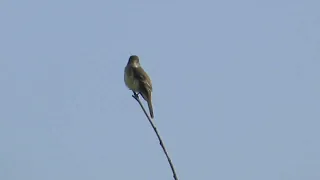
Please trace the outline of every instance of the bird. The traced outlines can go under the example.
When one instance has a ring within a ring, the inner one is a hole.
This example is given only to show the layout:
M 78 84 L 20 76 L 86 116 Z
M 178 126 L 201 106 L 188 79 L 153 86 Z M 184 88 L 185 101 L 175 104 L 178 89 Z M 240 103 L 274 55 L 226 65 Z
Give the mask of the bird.
M 149 76 L 148 75 L 141 66 L 139 61 L 139 57 L 136 55 L 131 55 L 125 68 L 124 73 L 124 81 L 127 87 L 135 93 L 140 94 L 142 95 L 143 99 L 147 102 L 149 110 L 150 115 L 153 120 L 154 116 L 152 102 L 152 82 Z

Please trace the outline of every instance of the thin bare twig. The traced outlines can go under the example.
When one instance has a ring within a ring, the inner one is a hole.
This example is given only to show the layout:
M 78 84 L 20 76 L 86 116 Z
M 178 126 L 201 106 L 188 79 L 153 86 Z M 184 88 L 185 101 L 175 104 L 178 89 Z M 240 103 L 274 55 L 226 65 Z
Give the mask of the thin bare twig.
M 173 164 L 167 152 L 164 144 L 159 134 L 155 125 L 149 116 L 142 104 L 137 93 L 133 92 L 135 94 L 131 96 L 140 104 L 140 105 L 145 114 L 149 121 L 149 122 L 151 125 L 158 138 L 160 145 L 162 148 L 166 156 L 172 171 L 174 180 L 178 180 L 178 178 L 175 171 Z

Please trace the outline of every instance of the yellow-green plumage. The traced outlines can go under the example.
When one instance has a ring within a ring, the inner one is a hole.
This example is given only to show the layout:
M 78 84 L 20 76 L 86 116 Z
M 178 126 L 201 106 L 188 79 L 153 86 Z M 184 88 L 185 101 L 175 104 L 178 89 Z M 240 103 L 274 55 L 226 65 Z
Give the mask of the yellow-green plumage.
M 132 55 L 129 59 L 127 66 L 125 67 L 124 80 L 127 87 L 131 90 L 137 93 L 140 93 L 145 100 L 147 101 L 150 113 L 151 118 L 154 118 L 153 111 L 153 109 L 151 99 L 152 87 L 152 83 L 150 78 L 140 65 L 138 56 Z

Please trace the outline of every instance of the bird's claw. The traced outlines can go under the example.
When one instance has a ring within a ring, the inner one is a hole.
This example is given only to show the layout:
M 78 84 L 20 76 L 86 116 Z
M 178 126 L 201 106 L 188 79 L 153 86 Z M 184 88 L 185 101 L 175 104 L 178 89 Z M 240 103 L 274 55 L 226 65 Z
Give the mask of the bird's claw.
M 133 93 L 133 95 L 132 96 L 137 99 L 139 99 L 139 94 L 135 93 L 137 92 L 132 91 Z

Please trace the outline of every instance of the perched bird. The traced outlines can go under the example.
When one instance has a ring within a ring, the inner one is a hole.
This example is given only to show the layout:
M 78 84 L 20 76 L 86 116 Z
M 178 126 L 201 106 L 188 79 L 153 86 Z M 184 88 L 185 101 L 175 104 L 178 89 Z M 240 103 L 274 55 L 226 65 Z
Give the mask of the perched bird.
M 135 55 L 131 55 L 125 68 L 124 75 L 124 79 L 125 83 L 128 88 L 136 93 L 141 94 L 145 101 L 147 101 L 151 118 L 154 118 L 152 103 L 151 99 L 152 87 L 152 83 L 150 78 L 146 72 L 145 72 L 141 66 L 139 61 L 139 57 Z

